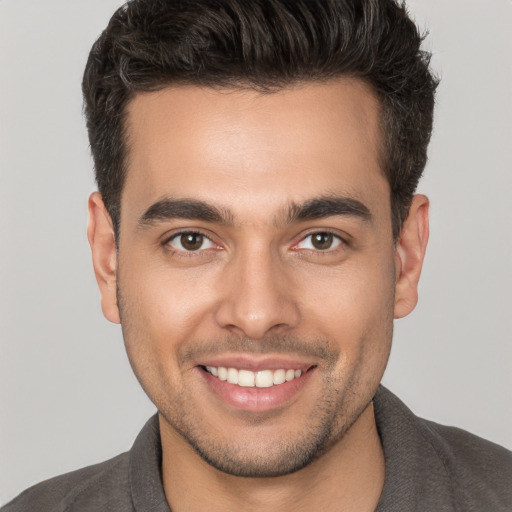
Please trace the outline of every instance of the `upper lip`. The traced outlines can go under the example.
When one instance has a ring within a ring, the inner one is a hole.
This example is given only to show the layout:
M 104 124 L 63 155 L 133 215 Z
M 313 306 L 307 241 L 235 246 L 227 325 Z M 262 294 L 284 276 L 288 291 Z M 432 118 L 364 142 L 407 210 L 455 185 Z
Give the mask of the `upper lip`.
M 199 363 L 199 366 L 203 366 L 220 367 L 242 369 L 252 371 L 290 369 L 306 371 L 314 365 L 311 361 L 307 362 L 298 358 L 279 356 L 266 356 L 260 357 L 253 355 L 228 355 L 206 358 Z

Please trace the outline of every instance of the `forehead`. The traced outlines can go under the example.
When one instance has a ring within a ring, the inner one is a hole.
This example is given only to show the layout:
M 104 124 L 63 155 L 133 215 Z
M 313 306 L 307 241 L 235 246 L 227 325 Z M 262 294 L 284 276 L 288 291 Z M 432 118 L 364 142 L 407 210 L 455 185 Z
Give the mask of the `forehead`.
M 269 93 L 246 90 L 216 89 L 190 86 L 172 87 L 156 92 L 138 94 L 128 106 L 127 125 L 128 147 L 127 176 L 122 199 L 122 209 L 128 208 L 139 212 L 162 197 L 195 198 L 223 205 L 235 212 L 242 206 L 254 215 L 279 203 L 302 202 L 313 196 L 342 194 L 371 201 L 373 196 L 388 195 L 387 183 L 380 169 L 379 103 L 369 87 L 361 81 L 344 79 L 321 84 L 313 83 Z

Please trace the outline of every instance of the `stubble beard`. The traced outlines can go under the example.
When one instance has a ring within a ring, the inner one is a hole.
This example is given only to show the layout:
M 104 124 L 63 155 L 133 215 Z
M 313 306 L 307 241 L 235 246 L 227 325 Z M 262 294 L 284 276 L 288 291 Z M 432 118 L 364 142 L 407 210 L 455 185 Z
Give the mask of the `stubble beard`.
M 196 348 L 181 354 L 181 359 L 191 358 L 199 352 L 212 353 L 212 347 L 220 353 L 227 349 L 245 353 L 287 352 L 320 356 L 323 361 L 323 393 L 305 420 L 301 433 L 293 438 L 285 435 L 274 439 L 257 440 L 250 438 L 244 443 L 216 437 L 201 424 L 201 415 L 195 412 L 184 388 L 170 391 L 154 388 L 155 375 L 145 379 L 139 365 L 148 367 L 148 361 L 141 362 L 131 355 L 128 342 L 131 322 L 121 321 L 123 336 L 132 368 L 139 382 L 167 424 L 207 463 L 221 472 L 239 477 L 262 478 L 283 476 L 299 471 L 316 460 L 338 443 L 370 404 L 377 389 L 382 375 L 374 376 L 370 385 L 359 381 L 359 375 L 354 374 L 351 378 L 343 379 L 335 376 L 334 369 L 340 356 L 339 350 L 330 348 L 327 340 L 301 340 L 285 337 L 256 341 L 231 337 L 225 340 L 193 345 Z M 118 303 L 122 320 L 130 318 L 123 313 L 121 297 L 118 289 Z M 144 340 L 137 339 L 135 344 L 144 345 Z M 265 424 L 264 414 L 258 421 Z M 165 381 L 165 376 L 163 372 L 158 376 Z
M 371 402 L 374 393 L 370 393 L 369 399 L 359 403 L 358 409 L 347 398 L 347 394 L 342 392 L 339 397 L 333 396 L 326 397 L 310 412 L 307 424 L 300 435 L 292 439 L 286 436 L 280 436 L 274 440 L 268 439 L 263 440 L 250 438 L 244 443 L 216 439 L 208 432 L 201 428 L 200 422 L 190 414 L 184 400 L 178 399 L 171 408 L 167 403 L 158 409 L 166 423 L 186 441 L 203 460 L 221 472 L 238 477 L 265 478 L 283 476 L 299 471 L 319 458 L 342 438 Z M 183 414 L 175 414 L 178 410 Z

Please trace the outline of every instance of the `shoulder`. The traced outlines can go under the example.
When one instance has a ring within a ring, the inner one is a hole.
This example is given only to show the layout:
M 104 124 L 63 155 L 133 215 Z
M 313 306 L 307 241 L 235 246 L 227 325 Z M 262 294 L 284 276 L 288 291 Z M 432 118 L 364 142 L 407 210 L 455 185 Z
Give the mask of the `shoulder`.
M 13 500 L 2 508 L 0 512 L 79 512 L 84 511 L 91 512 L 103 510 L 132 510 L 123 506 L 123 503 L 129 503 L 129 486 L 128 477 L 129 453 L 124 453 L 107 461 L 74 471 L 42 482 L 26 490 Z M 110 508 L 109 503 L 115 503 L 116 507 Z
M 512 452 L 496 444 L 458 428 L 441 425 L 428 420 L 419 420 L 424 423 L 426 435 L 441 459 L 451 480 L 455 495 L 463 502 L 492 504 L 496 507 L 491 510 L 502 510 L 503 506 L 512 507 Z
M 393 394 L 381 385 L 373 400 L 378 431 L 382 441 L 386 463 L 386 479 L 379 510 L 401 510 L 476 511 L 487 510 L 497 512 L 512 510 L 512 453 L 504 448 L 458 428 L 445 426 L 418 417 Z

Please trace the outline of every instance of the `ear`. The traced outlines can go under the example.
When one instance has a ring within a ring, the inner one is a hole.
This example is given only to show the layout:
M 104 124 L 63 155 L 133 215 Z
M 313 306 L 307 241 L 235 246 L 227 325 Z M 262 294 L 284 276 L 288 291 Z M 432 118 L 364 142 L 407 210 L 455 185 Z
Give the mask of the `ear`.
M 87 234 L 92 253 L 94 271 L 101 295 L 101 305 L 104 316 L 110 321 L 114 323 L 120 323 L 120 316 L 117 301 L 117 278 L 116 274 L 117 256 L 114 232 L 112 222 L 99 193 L 95 192 L 90 197 L 88 203 L 89 218 Z
M 417 304 L 418 296 L 418 284 L 421 272 L 429 235 L 429 199 L 423 195 L 414 195 L 410 208 L 408 216 L 403 225 L 397 245 L 395 258 L 396 272 L 395 301 L 394 318 L 401 318 L 409 314 Z

